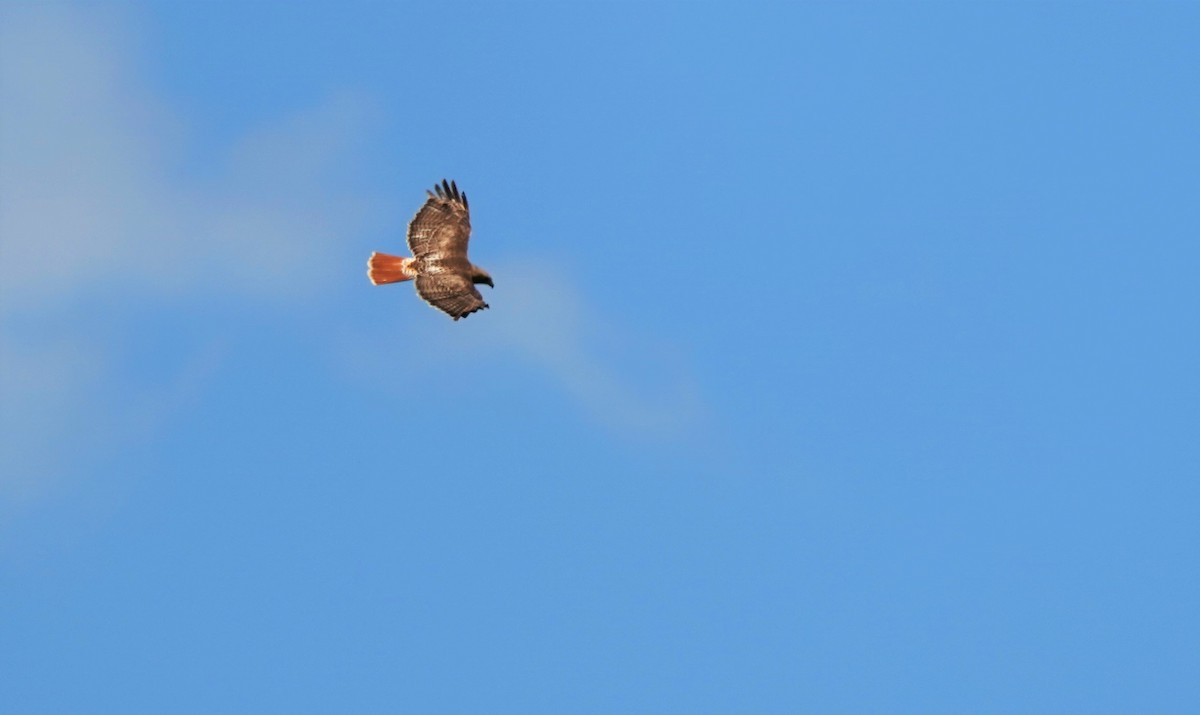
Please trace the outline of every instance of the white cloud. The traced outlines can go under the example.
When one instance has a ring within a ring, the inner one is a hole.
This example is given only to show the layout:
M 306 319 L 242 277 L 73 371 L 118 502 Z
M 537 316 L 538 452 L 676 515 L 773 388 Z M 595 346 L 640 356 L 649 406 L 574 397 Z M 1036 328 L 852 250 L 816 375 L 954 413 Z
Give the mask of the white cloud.
M 85 423 L 92 434 L 113 421 L 115 405 L 103 403 L 101 385 L 115 375 L 108 367 L 115 340 L 96 319 L 97 303 L 126 315 L 102 315 L 106 323 L 137 319 L 131 306 L 167 303 L 182 306 L 229 297 L 240 304 L 288 303 L 321 295 L 335 281 L 337 247 L 372 219 L 370 201 L 346 191 L 338 180 L 369 115 L 362 101 L 348 95 L 249 133 L 217 158 L 209 179 L 191 178 L 181 168 L 188 146 L 188 125 L 155 98 L 136 74 L 117 16 L 59 6 L 0 7 L 0 346 L 0 496 L 31 492 L 54 473 L 63 455 L 62 438 Z
M 87 446 L 69 438 L 73 435 L 85 436 L 92 433 L 82 421 L 85 411 L 80 408 L 93 400 L 92 390 L 103 368 L 88 357 L 95 352 L 81 342 L 63 338 L 48 344 L 30 344 L 26 341 L 16 340 L 8 332 L 0 332 L 0 506 L 6 500 L 21 501 L 36 497 L 49 488 L 47 477 L 57 472 L 71 453 Z
M 635 337 L 617 327 L 585 303 L 564 268 L 533 261 L 499 266 L 492 275 L 503 275 L 504 296 L 493 300 L 501 309 L 491 312 L 481 334 L 493 344 L 509 349 L 523 359 L 542 368 L 562 388 L 584 405 L 595 418 L 617 430 L 642 436 L 677 437 L 695 430 L 703 413 L 702 401 L 684 363 L 671 357 L 669 349 L 645 336 Z M 645 376 L 637 383 L 634 374 Z
M 89 446 L 138 438 L 146 432 L 143 423 L 166 410 L 215 368 L 207 357 L 196 371 L 184 357 L 177 373 L 155 385 L 132 383 L 120 361 L 124 327 L 145 317 L 144 306 L 166 305 L 181 311 L 217 300 L 239 311 L 325 299 L 345 277 L 339 248 L 380 218 L 377 200 L 347 179 L 372 115 L 367 102 L 349 94 L 251 131 L 210 157 L 202 176 L 184 169 L 191 127 L 167 108 L 138 76 L 120 18 L 93 11 L 48 6 L 0 7 L 0 501 L 37 496 L 72 458 L 87 460 Z M 495 307 L 447 340 L 485 340 L 539 370 L 601 422 L 620 432 L 656 438 L 691 431 L 704 410 L 681 365 L 664 349 L 606 324 L 555 266 L 528 262 L 491 266 L 502 285 L 490 299 Z
M 126 289 L 173 296 L 202 284 L 262 296 L 318 289 L 336 233 L 354 227 L 363 208 L 340 196 L 329 178 L 364 119 L 360 103 L 342 97 L 304 114 L 252 133 L 229 150 L 224 173 L 206 184 L 175 179 L 178 161 L 186 146 L 183 124 L 142 88 L 110 30 L 89 15 L 54 8 L 5 13 L 0 55 L 0 193 L 5 199 L 0 218 L 0 248 L 6 258 L 0 266 L 0 281 L 6 288 L 7 310 L 37 309 L 85 295 L 89 289 L 111 290 L 115 278 Z
M 597 422 L 619 434 L 638 439 L 669 440 L 691 437 L 706 427 L 707 409 L 687 364 L 669 345 L 622 329 L 585 300 L 565 267 L 539 259 L 491 263 L 487 267 L 498 283 L 495 291 L 483 288 L 492 310 L 470 316 L 453 330 L 438 329 L 447 319 L 437 313 L 435 321 L 410 321 L 402 337 L 375 336 L 347 338 L 346 358 L 353 372 L 374 385 L 394 383 L 397 361 L 404 362 L 413 374 L 437 375 L 439 370 L 471 370 L 471 360 L 494 360 L 503 353 L 533 367 L 576 401 Z M 401 286 L 402 301 L 419 301 L 407 286 Z M 403 310 L 433 311 L 415 304 Z M 446 356 L 454 356 L 455 363 L 448 366 Z M 415 387 L 405 384 L 402 389 L 410 393 Z

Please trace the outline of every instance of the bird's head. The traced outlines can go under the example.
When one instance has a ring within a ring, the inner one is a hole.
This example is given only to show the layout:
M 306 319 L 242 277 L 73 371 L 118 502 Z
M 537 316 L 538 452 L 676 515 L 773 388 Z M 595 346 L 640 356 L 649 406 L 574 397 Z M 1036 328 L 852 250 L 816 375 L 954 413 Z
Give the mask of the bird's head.
M 473 267 L 472 280 L 473 284 L 485 284 L 494 289 L 494 284 L 490 274 L 478 267 Z

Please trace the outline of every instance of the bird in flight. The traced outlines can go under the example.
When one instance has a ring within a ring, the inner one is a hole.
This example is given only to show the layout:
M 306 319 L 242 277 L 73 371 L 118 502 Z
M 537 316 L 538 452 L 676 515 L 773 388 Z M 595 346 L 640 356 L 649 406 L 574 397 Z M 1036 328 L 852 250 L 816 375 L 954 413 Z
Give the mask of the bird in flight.
M 369 257 L 367 274 L 372 284 L 379 285 L 414 280 L 417 294 L 427 303 L 451 316 L 455 321 L 488 306 L 474 285 L 483 284 L 494 287 L 491 275 L 468 260 L 467 249 L 470 232 L 469 208 L 466 194 L 460 192 L 454 182 L 443 181 L 435 187 L 409 224 L 406 240 L 413 257 L 404 257 L 375 252 Z

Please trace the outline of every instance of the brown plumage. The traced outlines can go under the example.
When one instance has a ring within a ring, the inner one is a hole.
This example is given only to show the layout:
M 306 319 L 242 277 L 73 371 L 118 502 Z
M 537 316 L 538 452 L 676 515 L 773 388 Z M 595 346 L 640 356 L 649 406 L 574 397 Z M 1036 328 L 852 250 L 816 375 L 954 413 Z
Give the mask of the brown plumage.
M 455 183 L 443 180 L 434 190 L 409 224 L 407 242 L 413 256 L 409 258 L 374 252 L 368 260 L 368 278 L 376 285 L 415 280 L 416 291 L 423 300 L 457 320 L 479 310 L 489 307 L 474 285 L 479 284 L 494 285 L 490 275 L 467 259 L 467 246 L 470 234 L 469 209 L 466 194 L 460 193 Z

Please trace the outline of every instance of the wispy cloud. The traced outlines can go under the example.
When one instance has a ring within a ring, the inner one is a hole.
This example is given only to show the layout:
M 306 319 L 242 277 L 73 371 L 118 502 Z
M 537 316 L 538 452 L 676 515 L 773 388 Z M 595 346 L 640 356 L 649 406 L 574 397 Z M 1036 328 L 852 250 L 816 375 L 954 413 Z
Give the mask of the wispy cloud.
M 339 191 L 332 175 L 364 119 L 362 104 L 343 97 L 249 134 L 228 150 L 215 178 L 207 181 L 178 179 L 178 163 L 186 148 L 186 126 L 143 87 L 112 32 L 82 13 L 55 8 L 5 13 L 0 78 L 4 131 L 0 138 L 0 190 L 5 198 L 0 224 L 5 259 L 0 268 L 7 310 L 38 309 L 85 294 L 90 289 L 114 290 L 114 280 L 124 289 L 172 296 L 205 284 L 262 297 L 318 289 L 330 248 L 365 208 Z
M 121 407 L 99 404 L 115 337 L 102 326 L 136 318 L 135 305 L 201 304 L 226 295 L 244 303 L 284 303 L 322 294 L 336 278 L 335 248 L 372 218 L 370 202 L 346 190 L 339 178 L 370 113 L 357 97 L 336 97 L 310 110 L 249 132 L 219 154 L 203 179 L 182 170 L 190 127 L 151 93 L 139 77 L 118 17 L 108 14 L 59 6 L 0 7 L 0 271 L 0 496 L 27 491 L 55 471 L 62 437 L 87 422 L 92 433 Z M 108 311 L 97 321 L 98 302 Z
M 188 171 L 185 159 L 195 154 L 188 122 L 160 100 L 140 77 L 120 16 L 59 6 L 0 7 L 0 321 L 0 503 L 45 492 L 69 459 L 90 459 L 89 448 L 145 433 L 144 422 L 216 369 L 210 357 L 181 358 L 175 372 L 153 384 L 130 377 L 121 360 L 127 328 L 163 305 L 178 313 L 222 301 L 238 312 L 324 301 L 345 279 L 341 250 L 348 240 L 381 222 L 380 202 L 353 181 L 354 158 L 374 119 L 369 102 L 352 95 L 334 97 L 308 110 L 253 129 L 206 157 L 202 171 Z M 503 288 L 489 297 L 494 309 L 443 340 L 481 340 L 536 369 L 598 421 L 617 432 L 655 439 L 688 433 L 705 412 L 685 365 L 665 346 L 617 327 L 554 265 L 532 260 L 492 266 Z
M 94 400 L 93 388 L 104 367 L 88 357 L 94 352 L 82 341 L 65 338 L 35 343 L 16 339 L 7 331 L 0 331 L 0 477 L 0 505 L 7 499 L 23 499 L 33 497 L 46 488 L 45 477 L 56 472 L 71 452 L 86 447 L 68 439 L 68 435 L 89 435 L 83 420 L 84 410 L 80 408 Z
M 437 374 L 438 370 L 468 368 L 471 360 L 494 360 L 503 354 L 536 369 L 550 384 L 570 396 L 591 419 L 615 433 L 634 439 L 654 441 L 693 437 L 706 426 L 709 413 L 688 363 L 671 345 L 624 328 L 579 290 L 566 267 L 545 260 L 529 259 L 488 264 L 498 283 L 495 292 L 485 288 L 492 310 L 468 318 L 469 322 L 451 331 L 429 327 L 431 323 L 443 328 L 441 315 L 437 321 L 411 321 L 401 337 L 353 337 L 346 353 L 354 371 L 374 385 L 389 383 L 385 376 L 395 373 L 397 360 L 405 363 L 414 374 Z M 446 355 L 457 356 L 454 366 L 446 366 Z M 418 306 L 407 306 L 414 310 L 432 310 Z M 405 295 L 403 299 L 417 301 L 417 297 Z
M 540 368 L 597 419 L 616 430 L 645 437 L 668 438 L 689 433 L 697 427 L 704 413 L 703 402 L 686 363 L 667 346 L 648 336 L 636 336 L 618 326 L 586 301 L 563 268 L 539 260 L 500 265 L 496 274 L 504 275 L 505 296 L 492 302 L 501 303 L 481 332 L 484 337 Z

